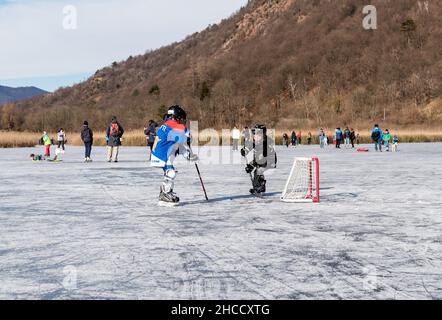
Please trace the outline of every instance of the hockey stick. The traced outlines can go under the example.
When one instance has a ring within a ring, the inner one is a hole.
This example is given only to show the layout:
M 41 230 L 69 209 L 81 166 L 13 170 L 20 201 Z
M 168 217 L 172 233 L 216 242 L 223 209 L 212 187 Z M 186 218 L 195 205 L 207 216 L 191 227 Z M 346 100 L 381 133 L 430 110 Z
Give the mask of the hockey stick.
M 209 198 L 208 198 L 204 183 L 202 179 L 202 177 L 197 163 L 195 161 L 195 167 L 197 171 L 200 181 L 205 197 L 206 201 L 209 201 Z M 193 151 L 190 144 L 190 141 L 188 141 L 188 146 L 191 153 L 193 154 Z
M 202 179 L 200 171 L 197 163 L 195 163 L 195 166 L 201 183 L 202 189 L 203 189 L 206 201 L 209 201 L 209 198 L 208 198 L 204 183 Z
M 250 178 L 252 183 L 253 186 L 254 184 L 253 172 L 256 171 L 256 167 L 252 172 L 249 173 Z M 245 158 L 246 164 L 248 164 L 248 161 L 246 156 L 243 156 L 244 160 Z

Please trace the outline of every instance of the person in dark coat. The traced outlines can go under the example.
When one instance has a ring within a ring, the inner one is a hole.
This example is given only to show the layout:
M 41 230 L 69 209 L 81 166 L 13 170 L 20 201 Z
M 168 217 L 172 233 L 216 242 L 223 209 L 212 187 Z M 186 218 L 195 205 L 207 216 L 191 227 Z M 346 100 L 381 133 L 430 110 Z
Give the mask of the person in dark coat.
M 120 123 L 117 121 L 117 117 L 114 116 L 106 130 L 107 150 L 108 148 L 107 155 L 107 162 L 118 162 L 119 147 L 121 146 L 121 139 L 124 133 L 124 130 Z
M 293 147 L 296 147 L 297 145 L 297 136 L 295 131 L 293 131 L 291 135 L 291 143 Z
M 81 140 L 83 141 L 85 148 L 85 162 L 92 162 L 91 157 L 91 153 L 93 142 L 93 132 L 89 127 L 88 121 L 84 121 L 84 123 L 83 127 L 81 131 Z
M 288 149 L 289 147 L 289 137 L 287 133 L 284 133 L 283 136 L 283 145 L 287 147 Z
M 158 125 L 155 121 L 151 120 L 150 120 L 148 125 L 144 130 L 144 134 L 146 135 L 147 145 L 150 149 L 149 162 L 151 159 L 151 157 L 157 134 L 157 129 Z
M 350 139 L 352 147 L 353 148 L 355 148 L 356 133 L 354 129 L 352 127 L 350 135 Z
M 336 148 L 338 149 L 342 148 L 341 147 L 342 140 L 344 135 L 343 134 L 343 130 L 342 132 L 341 128 L 337 128 L 336 131 Z

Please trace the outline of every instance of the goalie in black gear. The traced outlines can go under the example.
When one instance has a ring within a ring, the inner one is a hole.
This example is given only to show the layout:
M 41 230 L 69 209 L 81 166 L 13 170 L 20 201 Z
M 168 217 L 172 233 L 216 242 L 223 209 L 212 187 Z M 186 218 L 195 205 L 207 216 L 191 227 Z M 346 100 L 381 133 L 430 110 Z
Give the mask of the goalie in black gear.
M 249 193 L 259 196 L 266 192 L 266 182 L 264 174 L 266 170 L 276 168 L 277 158 L 274 146 L 274 140 L 267 136 L 267 128 L 263 125 L 257 125 L 252 131 L 252 136 L 241 151 L 242 156 L 246 158 L 247 165 L 245 170 L 251 176 L 252 188 Z

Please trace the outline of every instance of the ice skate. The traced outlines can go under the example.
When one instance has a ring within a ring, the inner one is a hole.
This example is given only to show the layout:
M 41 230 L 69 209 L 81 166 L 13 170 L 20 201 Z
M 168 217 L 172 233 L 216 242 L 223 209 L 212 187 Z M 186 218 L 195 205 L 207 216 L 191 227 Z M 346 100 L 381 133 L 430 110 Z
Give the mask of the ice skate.
M 162 187 L 160 190 L 159 201 L 159 205 L 162 206 L 167 206 L 171 207 L 178 206 L 180 201 L 179 197 L 171 190 L 170 192 L 165 192 Z
M 250 194 L 259 198 L 263 198 L 264 196 L 262 192 L 259 191 L 261 190 L 254 189 L 250 189 Z

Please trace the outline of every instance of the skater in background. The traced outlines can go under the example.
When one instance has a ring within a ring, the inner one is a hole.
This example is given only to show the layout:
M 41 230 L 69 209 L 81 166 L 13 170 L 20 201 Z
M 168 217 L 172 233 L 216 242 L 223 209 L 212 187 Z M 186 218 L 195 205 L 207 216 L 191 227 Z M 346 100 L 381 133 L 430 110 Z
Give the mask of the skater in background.
M 383 142 L 387 152 L 390 152 L 390 145 L 392 137 L 389 130 L 387 129 L 385 133 L 383 135 Z
M 312 133 L 310 132 L 308 132 L 307 144 L 310 145 L 312 144 Z
M 392 151 L 394 152 L 398 152 L 398 148 L 399 140 L 398 136 L 395 134 L 393 138 L 393 142 Z
M 283 146 L 287 146 L 285 147 L 289 148 L 289 137 L 287 133 L 284 133 L 283 136 Z
M 91 154 L 93 142 L 93 131 L 89 128 L 89 124 L 88 121 L 84 121 L 80 136 L 82 141 L 83 141 L 85 148 L 85 162 L 87 163 L 92 162 L 91 158 Z
M 57 133 L 57 148 L 62 149 L 62 151 L 65 151 L 65 148 L 66 134 L 63 128 L 60 128 L 58 132 Z
M 293 131 L 291 135 L 291 141 L 292 147 L 296 147 L 297 145 L 297 136 L 295 131 Z
M 297 137 L 297 145 L 302 145 L 302 133 L 303 132 L 299 131 Z
M 319 139 L 320 147 L 321 149 L 325 148 L 325 147 L 327 143 L 327 138 L 326 133 L 325 133 L 323 128 L 321 128 L 319 132 Z
M 263 125 L 257 125 L 252 132 L 253 144 L 250 149 L 245 147 L 241 151 L 242 156 L 245 157 L 247 162 L 246 171 L 251 176 L 252 184 L 252 189 L 249 190 L 251 194 L 261 197 L 266 191 L 266 182 L 264 172 L 270 169 L 276 168 L 277 158 L 274 146 L 274 142 L 271 138 L 267 136 L 267 128 Z
M 124 134 L 124 129 L 118 121 L 116 116 L 114 116 L 106 130 L 107 152 L 107 162 L 118 162 L 119 149 L 121 145 L 121 140 Z
M 351 137 L 350 139 L 351 132 L 349 128 L 350 127 L 346 127 L 345 132 L 344 130 L 344 135 L 345 147 L 348 148 L 350 147 L 350 143 Z
M 249 142 L 251 137 L 251 133 L 249 128 L 246 126 L 243 131 L 244 143 L 244 145 L 247 145 Z
M 177 172 L 174 166 L 174 161 L 177 155 L 182 155 L 190 161 L 197 161 L 198 157 L 194 155 L 190 146 L 190 140 L 191 136 L 190 130 L 186 127 L 187 115 L 184 109 L 180 105 L 176 105 L 169 108 L 164 124 L 159 128 L 152 156 L 151 165 L 153 167 L 162 168 L 164 175 L 164 179 L 160 189 L 160 193 L 159 198 L 160 204 L 171 205 L 175 205 L 179 204 L 180 199 L 174 192 L 174 184 Z
M 341 147 L 341 143 L 343 138 L 343 133 L 341 129 L 342 128 L 337 128 L 335 133 L 336 147 L 338 149 L 342 148 Z
M 356 133 L 354 129 L 352 128 L 350 132 L 350 140 L 352 148 L 353 150 L 355 147 Z
M 358 132 L 356 135 L 356 144 L 359 145 L 360 145 L 360 135 Z
M 375 145 L 375 148 L 376 152 L 382 152 L 383 134 L 378 124 L 376 124 L 372 132 L 371 137 Z
M 154 120 L 150 120 L 147 127 L 144 129 L 144 133 L 146 136 L 147 143 L 147 147 L 150 149 L 149 160 L 150 161 L 151 159 L 153 148 L 157 134 L 157 129 L 158 125 Z
M 235 126 L 233 130 L 232 131 L 233 148 L 233 151 L 239 151 L 239 146 L 241 137 L 241 133 L 239 129 Z
M 50 159 L 50 148 L 52 144 L 52 140 L 49 136 L 45 130 L 41 139 L 45 147 L 45 151 L 44 156 L 46 160 Z

